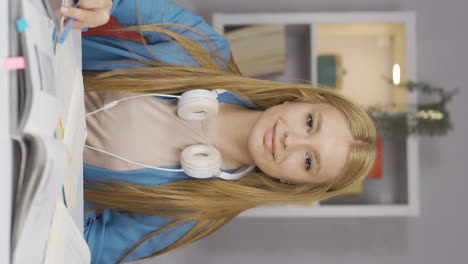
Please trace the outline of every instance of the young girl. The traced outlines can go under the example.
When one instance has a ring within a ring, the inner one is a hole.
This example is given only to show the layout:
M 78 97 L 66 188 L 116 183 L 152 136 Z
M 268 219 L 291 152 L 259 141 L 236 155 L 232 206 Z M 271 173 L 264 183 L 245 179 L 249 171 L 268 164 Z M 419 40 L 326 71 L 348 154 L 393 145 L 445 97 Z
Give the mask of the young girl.
M 340 194 L 349 186 L 365 178 L 372 167 L 375 159 L 376 130 L 370 118 L 363 109 L 331 90 L 315 88 L 309 85 L 274 82 L 243 77 L 231 57 L 228 40 L 218 34 L 199 17 L 167 0 L 81 0 L 79 9 L 70 8 L 63 11 L 64 15 L 76 18 L 75 28 L 90 28 L 83 36 L 83 68 L 88 131 L 84 156 L 85 200 L 85 220 L 84 235 L 92 253 L 92 263 L 115 263 L 153 257 L 200 239 L 219 229 L 243 211 L 259 206 L 297 204 L 316 201 Z M 181 169 L 181 152 L 195 144 L 212 145 L 221 155 L 223 176 L 238 175 L 228 180 L 219 177 L 197 178 L 189 176 L 188 170 L 182 172 L 162 171 L 155 168 Z M 153 93 L 179 95 L 194 89 L 217 91 L 218 113 L 200 120 L 181 119 L 176 99 L 153 95 L 145 96 Z

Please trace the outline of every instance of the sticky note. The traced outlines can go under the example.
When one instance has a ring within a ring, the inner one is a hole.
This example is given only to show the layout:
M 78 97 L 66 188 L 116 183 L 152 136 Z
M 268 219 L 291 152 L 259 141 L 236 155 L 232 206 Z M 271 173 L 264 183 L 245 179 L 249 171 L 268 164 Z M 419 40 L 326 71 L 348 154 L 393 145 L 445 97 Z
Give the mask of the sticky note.
M 23 56 L 18 56 L 16 57 L 9 57 L 4 60 L 3 65 L 4 68 L 11 71 L 12 70 L 21 70 L 25 68 L 25 60 Z
M 22 32 L 30 26 L 28 25 L 27 21 L 23 18 L 16 20 L 17 31 L 21 33 Z

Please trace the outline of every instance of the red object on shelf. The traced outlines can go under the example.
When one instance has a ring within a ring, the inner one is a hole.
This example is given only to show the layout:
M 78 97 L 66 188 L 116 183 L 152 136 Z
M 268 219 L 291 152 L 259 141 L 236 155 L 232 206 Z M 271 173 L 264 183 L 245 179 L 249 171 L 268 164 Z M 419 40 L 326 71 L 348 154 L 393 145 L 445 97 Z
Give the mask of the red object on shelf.
M 82 35 L 92 35 L 109 36 L 113 36 L 119 38 L 130 40 L 140 43 L 146 43 L 146 40 L 139 34 L 133 31 L 113 31 L 117 29 L 123 28 L 123 27 L 112 15 L 107 23 L 101 26 L 93 28 L 89 28 L 87 32 L 82 32 Z
M 381 136 L 378 136 L 376 144 L 377 148 L 377 155 L 376 160 L 373 167 L 369 173 L 368 176 L 368 178 L 382 178 L 383 174 L 383 140 Z

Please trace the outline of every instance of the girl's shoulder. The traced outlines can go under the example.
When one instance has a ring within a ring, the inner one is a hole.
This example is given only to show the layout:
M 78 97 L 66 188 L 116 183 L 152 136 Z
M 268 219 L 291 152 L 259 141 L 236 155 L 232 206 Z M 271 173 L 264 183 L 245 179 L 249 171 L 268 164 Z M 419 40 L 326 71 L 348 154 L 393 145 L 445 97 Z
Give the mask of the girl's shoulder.
M 90 70 L 112 70 L 139 65 L 128 61 L 146 60 L 150 61 L 156 58 L 166 63 L 178 65 L 199 66 L 198 62 L 190 56 L 187 50 L 170 36 L 156 31 L 151 31 L 151 26 L 139 32 L 146 40 L 146 44 L 107 35 L 83 35 L 83 69 Z M 229 41 L 226 37 L 219 34 L 214 28 L 207 24 L 203 18 L 169 0 L 144 0 L 132 1 L 114 0 L 114 5 L 111 11 L 111 16 L 120 23 L 123 27 L 141 25 L 158 25 L 199 44 L 207 50 L 211 50 L 226 61 L 230 59 L 230 48 Z M 180 25 L 161 25 L 161 23 L 170 23 Z

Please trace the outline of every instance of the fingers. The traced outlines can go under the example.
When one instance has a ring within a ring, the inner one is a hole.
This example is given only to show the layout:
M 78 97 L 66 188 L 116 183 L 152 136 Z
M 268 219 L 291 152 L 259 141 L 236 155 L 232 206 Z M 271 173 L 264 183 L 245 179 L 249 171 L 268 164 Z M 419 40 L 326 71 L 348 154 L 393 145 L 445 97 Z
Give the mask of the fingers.
M 72 26 L 72 28 L 76 29 L 80 29 L 86 27 L 96 27 L 105 24 L 109 21 L 110 17 L 109 11 L 104 9 L 98 9 L 92 10 L 80 8 L 68 7 L 62 7 L 61 11 L 63 15 L 67 17 L 76 19 Z
M 89 27 L 86 24 L 81 21 L 77 20 L 75 20 L 72 25 L 72 29 L 81 29 Z M 67 19 L 64 21 L 64 25 L 66 25 L 68 23 L 69 19 Z
M 86 9 L 103 9 L 110 10 L 112 7 L 112 1 L 110 0 L 80 0 L 78 4 L 81 8 Z
M 79 4 L 80 8 L 68 7 L 62 7 L 61 11 L 63 15 L 69 18 L 74 18 L 75 20 L 72 26 L 73 29 L 77 29 L 97 27 L 105 24 L 109 21 L 110 17 L 110 12 L 112 8 L 112 0 L 80 0 L 78 4 Z

